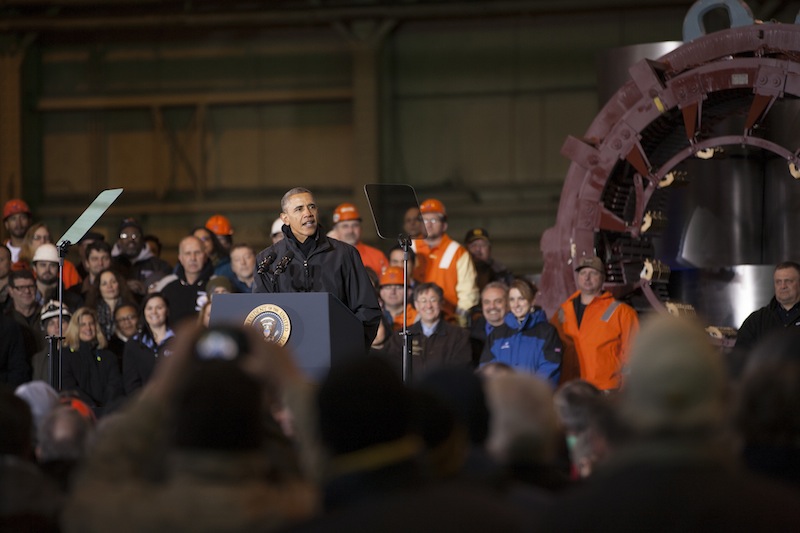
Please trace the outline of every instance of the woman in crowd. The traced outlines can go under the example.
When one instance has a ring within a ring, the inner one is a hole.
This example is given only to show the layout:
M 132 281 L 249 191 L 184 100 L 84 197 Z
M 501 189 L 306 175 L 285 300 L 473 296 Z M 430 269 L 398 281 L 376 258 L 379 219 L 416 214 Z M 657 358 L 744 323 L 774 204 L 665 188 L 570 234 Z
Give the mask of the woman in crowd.
M 535 286 L 526 280 L 517 278 L 511 283 L 509 293 L 509 304 L 510 312 L 506 315 L 504 324 L 494 329 L 487 340 L 481 360 L 482 364 L 493 362 L 502 362 L 515 369 L 535 374 L 551 383 L 554 387 L 558 385 L 560 374 L 562 350 L 562 344 L 554 327 L 548 323 L 545 312 L 533 305 L 537 290 Z
M 533 314 L 540 313 L 546 319 L 544 315 L 544 311 L 538 308 L 534 307 L 534 302 L 538 289 L 535 285 L 524 279 L 515 278 L 509 286 L 509 306 L 510 312 L 517 320 L 518 325 L 524 326 L 526 322 L 529 322 Z
M 62 390 L 66 391 L 73 390 L 77 392 L 81 400 L 87 403 L 94 411 L 97 416 L 101 416 L 114 408 L 123 395 L 121 378 L 116 358 L 113 353 L 106 349 L 106 340 L 99 328 L 95 311 L 87 307 L 82 307 L 74 313 L 65 334 L 66 349 L 63 354 Z
M 119 273 L 111 269 L 105 269 L 96 277 L 87 297 L 86 306 L 94 309 L 97 313 L 99 325 L 106 339 L 110 339 L 113 335 L 115 326 L 114 319 L 115 310 L 122 304 L 135 304 L 136 301 L 125 280 Z
M 146 296 L 141 305 L 141 330 L 126 343 L 123 358 L 123 379 L 125 393 L 129 395 L 141 388 L 150 378 L 158 360 L 169 355 L 169 346 L 174 333 L 169 324 L 169 309 L 167 300 L 159 293 L 151 293 Z
M 34 254 L 39 245 L 52 242 L 49 230 L 43 222 L 38 222 L 30 226 L 25 234 L 22 246 L 20 250 L 19 259 L 19 263 L 23 263 L 27 265 L 31 265 Z
M 230 279 L 234 276 L 231 266 L 230 257 L 217 238 L 211 231 L 206 228 L 201 226 L 194 229 L 192 234 L 200 240 L 207 258 L 211 261 L 214 268 L 214 275 L 220 276 L 224 276 Z
M 19 260 L 11 267 L 15 270 L 24 269 L 33 270 L 32 265 L 32 261 L 35 253 L 39 246 L 43 244 L 52 243 L 51 235 L 46 224 L 41 221 L 30 226 L 25 235 L 23 244 L 20 251 Z M 70 260 L 64 260 L 63 274 L 64 288 L 67 289 L 80 282 L 81 278 L 74 264 Z

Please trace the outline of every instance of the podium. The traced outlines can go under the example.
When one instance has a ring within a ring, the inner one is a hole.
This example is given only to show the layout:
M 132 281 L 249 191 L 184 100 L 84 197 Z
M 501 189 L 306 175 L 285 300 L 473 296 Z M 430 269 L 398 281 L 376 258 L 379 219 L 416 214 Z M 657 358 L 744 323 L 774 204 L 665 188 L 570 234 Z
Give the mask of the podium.
M 222 294 L 214 295 L 209 324 L 214 325 L 230 324 L 242 326 L 249 317 L 270 324 L 276 316 L 284 312 L 288 316 L 289 330 L 288 339 L 285 345 L 291 350 L 298 366 L 312 378 L 318 380 L 324 377 L 331 366 L 354 357 L 366 355 L 363 325 L 343 303 L 331 294 L 310 292 L 306 293 L 278 293 Z M 257 322 L 251 325 L 261 331 L 262 325 Z M 275 332 L 279 334 L 280 324 Z

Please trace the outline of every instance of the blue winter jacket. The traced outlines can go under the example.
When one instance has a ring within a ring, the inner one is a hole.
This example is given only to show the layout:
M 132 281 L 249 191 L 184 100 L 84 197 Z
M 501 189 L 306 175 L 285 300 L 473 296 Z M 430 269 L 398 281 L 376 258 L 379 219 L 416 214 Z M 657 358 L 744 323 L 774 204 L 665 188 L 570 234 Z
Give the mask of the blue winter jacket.
M 562 358 L 562 344 L 556 330 L 547 320 L 545 312 L 536 307 L 521 324 L 510 311 L 505 318 L 504 324 L 494 328 L 486 342 L 481 358 L 481 364 L 492 362 L 502 362 L 518 370 L 534 374 L 556 386 L 559 380 Z

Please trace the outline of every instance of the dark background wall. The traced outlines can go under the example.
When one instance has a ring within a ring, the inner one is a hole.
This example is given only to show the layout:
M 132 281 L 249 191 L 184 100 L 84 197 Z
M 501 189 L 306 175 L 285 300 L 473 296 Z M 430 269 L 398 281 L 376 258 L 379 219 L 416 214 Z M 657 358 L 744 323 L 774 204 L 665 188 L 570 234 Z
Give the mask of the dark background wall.
M 450 211 L 450 233 L 459 240 L 469 227 L 485 226 L 495 239 L 495 255 L 519 273 L 537 273 L 543 264 L 537 244 L 543 230 L 552 225 L 568 160 L 558 153 L 567 134 L 580 135 L 598 112 L 596 57 L 605 49 L 639 43 L 681 39 L 681 23 L 691 1 L 461 2 L 444 1 L 264 2 L 262 7 L 238 2 L 97 2 L 76 0 L 57 2 L 4 2 L 0 33 L 5 38 L 0 87 L 0 118 L 6 125 L 0 132 L 1 199 L 22 195 L 58 237 L 102 188 L 125 187 L 125 193 L 97 227 L 113 240 L 120 218 L 134 214 L 166 243 L 165 257 L 173 261 L 177 239 L 216 211 L 230 217 L 236 229 L 235 239 L 264 247 L 283 191 L 300 184 L 316 190 L 326 220 L 338 202 L 353 199 L 367 214 L 361 186 L 369 182 L 410 183 L 422 197 L 440 196 Z M 798 2 L 748 2 L 758 17 L 792 19 Z M 386 248 L 395 243 L 379 243 L 368 219 L 365 240 Z

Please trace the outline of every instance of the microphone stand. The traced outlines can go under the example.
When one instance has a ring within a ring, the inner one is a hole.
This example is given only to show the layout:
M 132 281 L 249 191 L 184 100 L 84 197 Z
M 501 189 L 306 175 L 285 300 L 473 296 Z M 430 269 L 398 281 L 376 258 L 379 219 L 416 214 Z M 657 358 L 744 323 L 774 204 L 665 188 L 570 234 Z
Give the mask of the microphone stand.
M 409 333 L 407 321 L 408 289 L 409 282 L 408 277 L 409 250 L 411 246 L 411 237 L 406 234 L 399 234 L 398 241 L 403 251 L 403 314 L 402 329 L 400 334 L 403 338 L 402 367 L 402 375 L 404 383 L 409 384 L 412 378 L 412 355 L 410 338 L 411 334 Z
M 46 336 L 48 342 L 49 380 L 50 385 L 57 391 L 61 391 L 62 383 L 63 331 L 63 287 L 64 289 L 63 277 L 64 261 L 71 243 L 68 241 L 64 240 L 59 243 L 57 247 L 59 254 L 58 285 L 58 302 L 59 308 L 58 317 L 58 336 Z
M 278 276 L 284 273 L 287 268 L 289 264 L 294 258 L 294 254 L 291 249 L 287 251 L 278 263 L 275 268 L 272 275 L 273 287 L 273 292 L 276 293 L 278 292 Z
M 271 287 L 272 285 L 273 293 L 277 291 L 276 283 L 273 278 L 270 274 L 268 269 L 274 260 L 274 256 L 268 256 L 258 265 L 256 273 L 260 276 L 266 290 L 268 286 L 268 281 Z

